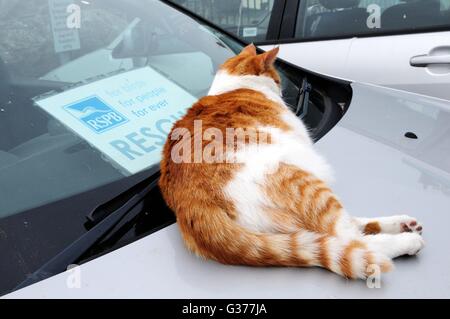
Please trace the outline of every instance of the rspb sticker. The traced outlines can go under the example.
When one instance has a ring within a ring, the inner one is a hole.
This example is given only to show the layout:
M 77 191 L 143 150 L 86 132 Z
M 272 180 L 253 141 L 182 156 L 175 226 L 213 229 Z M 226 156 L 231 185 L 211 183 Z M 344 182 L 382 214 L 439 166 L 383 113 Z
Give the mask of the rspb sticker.
M 118 168 L 126 175 L 131 175 L 157 164 L 160 160 L 162 148 L 174 122 L 181 118 L 189 107 L 196 101 L 195 97 L 150 67 L 144 67 L 106 78 L 59 93 L 36 101 L 36 105 L 42 109 L 89 143 L 93 147 L 99 150 L 114 166 Z
M 94 96 L 73 104 L 69 105 L 63 108 L 96 133 L 102 133 L 108 130 L 128 122 L 128 119 L 123 115 L 117 111 L 111 106 L 102 101 L 99 97 Z

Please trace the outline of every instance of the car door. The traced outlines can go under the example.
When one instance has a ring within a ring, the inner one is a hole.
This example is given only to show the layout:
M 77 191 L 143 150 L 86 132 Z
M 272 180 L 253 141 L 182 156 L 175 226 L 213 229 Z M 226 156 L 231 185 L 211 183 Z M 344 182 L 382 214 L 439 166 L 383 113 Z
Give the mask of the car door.
M 205 0 L 170 0 L 192 13 L 205 19 L 231 34 L 247 42 L 253 42 L 263 49 L 268 50 L 277 45 L 281 46 L 280 57 L 294 64 L 319 73 L 354 81 L 371 83 L 450 100 L 450 92 L 447 88 L 450 81 L 450 0 L 258 0 L 233 0 L 229 1 Z
M 353 42 L 347 62 L 345 76 L 356 81 L 369 82 L 390 87 L 450 100 L 450 93 L 448 89 L 450 82 L 450 0 L 430 1 L 390 1 L 392 5 L 382 5 L 388 1 L 376 0 L 369 1 L 379 7 L 381 12 L 380 19 L 380 31 L 366 37 L 359 37 Z
M 450 90 L 447 89 L 450 82 L 450 0 L 302 0 L 299 5 L 297 18 L 292 39 L 283 39 L 283 33 L 277 43 L 282 43 L 281 57 L 297 65 L 316 71 L 338 77 L 360 82 L 366 82 L 450 100 Z M 293 24 L 288 19 L 284 18 L 283 23 Z

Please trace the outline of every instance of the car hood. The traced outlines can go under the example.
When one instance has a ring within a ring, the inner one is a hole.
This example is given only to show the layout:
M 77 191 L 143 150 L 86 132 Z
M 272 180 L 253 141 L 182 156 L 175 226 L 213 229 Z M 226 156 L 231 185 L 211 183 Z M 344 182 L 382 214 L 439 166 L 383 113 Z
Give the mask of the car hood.
M 227 266 L 197 258 L 185 249 L 176 225 L 170 226 L 131 244 L 82 265 L 79 269 L 66 272 L 6 296 L 6 298 L 315 298 L 368 298 L 383 297 L 387 298 L 450 297 L 450 257 L 447 246 L 450 242 L 450 210 L 450 102 L 371 85 L 353 83 L 354 94 L 351 105 L 341 122 L 317 143 L 317 148 L 328 160 L 334 168 L 336 181 L 332 186 L 350 213 L 355 216 L 387 216 L 395 214 L 407 214 L 418 218 L 424 226 L 425 249 L 416 257 L 404 257 L 396 260 L 396 270 L 382 276 L 379 289 L 362 281 L 347 280 L 325 270 L 316 268 L 256 268 L 236 266 Z M 417 135 L 417 140 L 405 137 L 406 132 L 410 136 Z

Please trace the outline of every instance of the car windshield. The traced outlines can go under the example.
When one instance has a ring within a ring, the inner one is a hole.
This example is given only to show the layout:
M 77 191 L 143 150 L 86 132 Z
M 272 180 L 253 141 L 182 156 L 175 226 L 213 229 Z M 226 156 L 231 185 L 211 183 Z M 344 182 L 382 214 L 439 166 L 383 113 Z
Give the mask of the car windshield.
M 0 0 L 0 218 L 65 198 L 138 173 L 158 163 L 162 146 L 171 126 L 197 98 L 206 94 L 219 65 L 240 50 L 241 46 L 158 1 L 93 0 L 85 1 L 63 0 Z
M 85 233 L 132 196 L 127 190 L 144 180 L 156 180 L 162 147 L 172 125 L 198 98 L 207 94 L 217 69 L 226 60 L 242 50 L 243 44 L 161 1 L 151 0 L 0 0 L 0 250 L 3 254 L 0 264 L 0 295 L 11 290 Z M 156 186 L 147 197 L 132 209 L 139 209 L 140 214 L 131 221 L 124 217 L 117 226 L 121 231 L 102 239 L 94 248 L 81 257 L 80 261 L 126 244 L 174 222 L 174 214 L 167 208 Z M 282 79 L 285 102 L 294 107 L 305 106 L 300 87 L 306 73 L 279 61 L 278 65 Z M 315 119 L 323 117 L 320 111 L 311 115 L 311 127 L 315 127 Z

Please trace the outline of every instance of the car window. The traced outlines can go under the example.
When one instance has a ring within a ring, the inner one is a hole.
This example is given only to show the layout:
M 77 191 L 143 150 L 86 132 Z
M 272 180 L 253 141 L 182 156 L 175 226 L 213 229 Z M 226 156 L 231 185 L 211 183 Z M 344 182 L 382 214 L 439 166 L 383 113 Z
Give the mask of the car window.
M 0 261 L 0 295 L 10 291 L 94 226 L 86 217 L 99 205 L 108 202 L 157 170 L 161 149 L 170 126 L 196 98 L 207 93 L 218 66 L 243 48 L 239 44 L 220 33 L 215 32 L 158 0 L 0 0 L 0 250 L 2 254 Z M 136 221 L 123 220 L 128 232 L 102 239 L 102 249 L 109 249 L 121 237 L 121 245 L 162 227 L 173 220 L 173 215 L 166 207 L 156 187 L 145 201 L 145 206 L 135 205 L 142 213 Z M 120 200 L 104 207 L 107 214 L 123 204 L 124 199 L 119 195 Z M 123 152 L 111 153 L 110 145 Z M 124 225 L 120 224 L 121 233 Z
M 171 126 L 199 97 L 206 95 L 217 70 L 222 63 L 243 48 L 239 43 L 157 0 L 8 0 L 0 1 L 0 218 L 72 196 L 136 174 L 159 163 L 161 150 Z M 294 105 L 298 99 L 299 88 L 285 77 L 282 72 L 284 97 Z
M 105 0 L 78 1 L 72 0 L 0 0 L 0 218 L 65 198 L 135 174 L 158 163 L 161 149 L 171 124 L 199 97 L 206 94 L 219 65 L 242 48 L 232 41 L 223 42 L 218 34 L 159 1 Z
M 327 38 L 363 35 L 374 35 L 392 32 L 418 32 L 432 28 L 443 27 L 450 28 L 450 0 L 307 0 L 301 2 L 296 29 L 296 38 L 301 39 Z
M 275 0 L 184 0 L 169 0 L 172 2 L 180 5 L 192 12 L 202 17 L 223 29 L 233 34 L 247 42 L 256 42 L 266 40 L 268 29 L 270 19 Z

